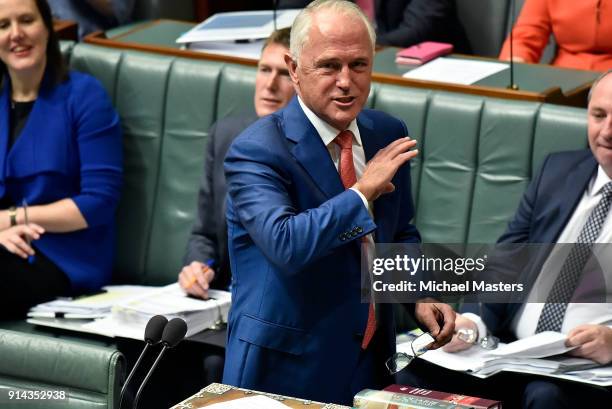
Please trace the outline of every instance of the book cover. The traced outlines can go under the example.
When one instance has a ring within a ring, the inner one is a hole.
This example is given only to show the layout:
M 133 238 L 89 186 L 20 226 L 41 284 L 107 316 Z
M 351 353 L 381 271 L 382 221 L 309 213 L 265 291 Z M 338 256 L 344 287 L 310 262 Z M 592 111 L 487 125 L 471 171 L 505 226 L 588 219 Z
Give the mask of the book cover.
M 445 392 L 437 391 L 405 385 L 392 384 L 383 389 L 385 391 L 413 396 L 418 396 L 437 401 L 451 403 L 458 405 L 458 407 L 468 407 L 476 409 L 502 409 L 502 403 L 498 401 L 492 400 L 466 395 L 449 393 Z
M 452 403 L 435 400 L 424 397 L 392 392 L 368 389 L 364 389 L 354 396 L 353 404 L 354 408 L 363 409 L 421 409 L 425 408 L 432 409 L 462 409 L 467 407 L 457 405 Z
M 396 53 L 396 62 L 401 64 L 416 65 L 420 65 L 440 56 L 449 54 L 452 52 L 453 48 L 452 44 L 426 41 L 401 50 Z

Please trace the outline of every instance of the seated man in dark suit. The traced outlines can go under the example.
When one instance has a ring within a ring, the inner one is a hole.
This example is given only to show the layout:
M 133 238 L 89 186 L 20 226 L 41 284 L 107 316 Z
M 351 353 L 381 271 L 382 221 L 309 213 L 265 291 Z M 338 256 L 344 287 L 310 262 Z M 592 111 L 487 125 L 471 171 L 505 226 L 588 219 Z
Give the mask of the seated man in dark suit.
M 254 103 L 255 113 L 221 119 L 210 129 L 210 140 L 207 146 L 203 172 L 198 198 L 198 216 L 194 223 L 184 259 L 185 265 L 179 274 L 178 281 L 185 292 L 206 299 L 209 286 L 225 290 L 229 287 L 231 275 L 227 249 L 227 228 L 225 220 L 225 206 L 226 186 L 223 168 L 223 160 L 228 149 L 235 137 L 258 118 L 269 114 L 285 106 L 295 93 L 284 60 L 284 54 L 289 51 L 290 28 L 275 31 L 268 39 L 263 46 L 256 77 Z M 215 354 L 205 356 L 205 383 L 220 382 L 224 358 Z
M 591 247 L 596 243 L 612 243 L 612 216 L 609 210 L 612 199 L 612 71 L 608 71 L 595 82 L 589 95 L 588 116 L 588 139 L 590 150 L 555 153 L 546 159 L 539 174 L 531 182 L 508 229 L 499 240 L 500 243 L 578 243 Z M 564 260 L 551 256 L 545 259 L 538 269 L 539 274 L 536 286 L 545 276 L 552 283 L 545 303 L 504 304 L 482 304 L 481 314 L 467 313 L 457 316 L 456 328 L 467 328 L 476 332 L 480 339 L 489 332 L 495 335 L 509 334 L 520 339 L 545 331 L 555 331 L 567 334 L 566 345 L 576 347 L 569 354 L 590 359 L 605 366 L 612 362 L 612 304 L 604 302 L 594 303 L 575 302 L 577 295 L 588 283 L 589 278 L 585 268 L 586 258 L 580 263 L 578 252 L 571 250 Z M 528 408 L 576 407 L 581 402 L 591 401 L 588 396 L 596 396 L 601 402 L 610 400 L 612 393 L 595 387 L 591 388 L 550 378 L 523 377 L 520 384 L 523 389 L 522 406 Z M 451 352 L 463 350 L 473 346 L 455 336 L 444 350 Z M 558 299 L 565 292 L 565 299 Z M 516 395 L 517 389 L 513 388 L 512 393 Z M 597 255 L 597 247 L 592 251 Z

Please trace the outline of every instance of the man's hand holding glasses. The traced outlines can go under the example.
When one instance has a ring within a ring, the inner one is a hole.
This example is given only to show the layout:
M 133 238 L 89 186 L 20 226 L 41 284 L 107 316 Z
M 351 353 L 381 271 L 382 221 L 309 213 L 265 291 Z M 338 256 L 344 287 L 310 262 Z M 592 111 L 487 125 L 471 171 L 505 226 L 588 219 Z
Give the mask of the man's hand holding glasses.
M 415 310 L 415 316 L 419 323 L 425 326 L 435 341 L 428 349 L 436 349 L 446 344 L 452 339 L 455 328 L 455 322 L 456 312 L 448 305 L 428 298 L 416 303 Z

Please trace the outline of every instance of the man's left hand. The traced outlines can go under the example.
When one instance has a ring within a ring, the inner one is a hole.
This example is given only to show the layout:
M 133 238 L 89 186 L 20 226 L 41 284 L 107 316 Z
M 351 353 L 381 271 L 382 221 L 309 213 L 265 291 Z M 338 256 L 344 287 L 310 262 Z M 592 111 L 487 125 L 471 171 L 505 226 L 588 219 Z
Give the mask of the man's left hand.
M 612 328 L 602 325 L 587 324 L 578 326 L 571 330 L 568 335 L 566 342 L 566 346 L 579 346 L 568 353 L 574 356 L 591 359 L 600 364 L 606 365 L 612 362 Z
M 418 321 L 426 327 L 431 335 L 435 338 L 436 342 L 431 345 L 428 349 L 436 349 L 448 343 L 452 338 L 454 331 L 456 312 L 447 304 L 441 303 L 431 299 L 427 299 L 416 303 L 415 310 L 415 316 Z

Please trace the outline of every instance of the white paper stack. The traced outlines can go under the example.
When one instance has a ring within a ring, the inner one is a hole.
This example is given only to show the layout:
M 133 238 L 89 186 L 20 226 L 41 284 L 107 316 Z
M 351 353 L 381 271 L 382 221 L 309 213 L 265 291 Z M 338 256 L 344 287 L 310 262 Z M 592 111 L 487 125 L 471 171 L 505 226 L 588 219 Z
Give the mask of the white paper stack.
M 214 325 L 220 322 L 226 322 L 231 302 L 231 294 L 225 291 L 209 290 L 209 300 L 202 300 L 189 297 L 180 289 L 179 284 L 175 283 L 116 304 L 112 308 L 110 317 L 90 323 L 85 327 L 97 329 L 101 332 L 112 332 L 114 336 L 118 336 L 137 339 L 142 339 L 146 325 L 150 318 L 155 315 L 164 315 L 168 320 L 178 317 L 186 321 L 188 329 L 186 336 L 190 336 Z
M 137 286 L 109 286 L 104 288 L 104 292 L 99 294 L 72 299 L 68 298 L 61 298 L 34 306 L 28 313 L 28 317 L 33 318 L 90 319 L 108 316 L 111 312 L 112 306 L 119 302 L 151 291 L 151 287 Z
M 507 344 L 500 343 L 498 348 L 494 350 L 486 350 L 476 345 L 466 350 L 454 353 L 449 353 L 440 349 L 428 351 L 419 357 L 439 366 L 452 370 L 464 372 L 480 378 L 486 378 L 503 371 L 533 374 L 554 377 L 604 386 L 612 385 L 612 366 L 601 367 L 592 360 L 567 356 L 562 354 L 572 349 L 565 346 L 566 335 L 554 332 L 544 332 Z M 398 352 L 411 353 L 410 343 L 419 333 L 409 334 L 399 337 L 397 348 Z

